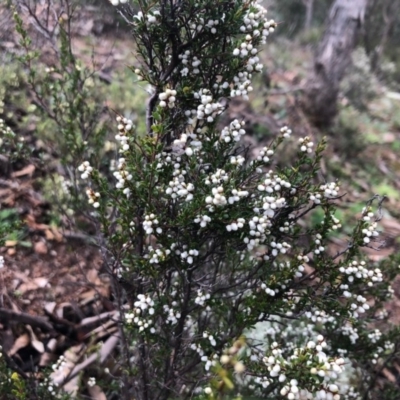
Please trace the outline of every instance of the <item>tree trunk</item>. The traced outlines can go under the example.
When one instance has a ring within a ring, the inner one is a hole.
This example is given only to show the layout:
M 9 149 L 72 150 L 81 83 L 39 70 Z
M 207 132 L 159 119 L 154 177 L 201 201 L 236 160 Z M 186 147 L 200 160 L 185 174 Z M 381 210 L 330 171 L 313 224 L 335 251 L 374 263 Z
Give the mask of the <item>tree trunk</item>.
M 332 6 L 328 17 L 326 30 L 316 52 L 313 69 L 306 82 L 304 95 L 302 101 L 302 107 L 305 113 L 310 117 L 310 121 L 315 125 L 321 127 L 329 126 L 332 122 L 337 112 L 337 98 L 339 91 L 339 86 L 347 68 L 351 61 L 351 54 L 356 45 L 359 33 L 363 24 L 365 11 L 367 6 L 368 0 L 335 0 Z
M 314 0 L 303 0 L 303 2 L 306 8 L 306 16 L 305 20 L 304 29 L 305 31 L 309 31 L 311 27 L 312 22 L 313 12 Z
M 376 46 L 372 53 L 371 60 L 371 67 L 373 72 L 379 72 L 380 68 L 380 63 L 386 46 L 389 39 L 390 33 L 398 20 L 398 15 L 400 8 L 400 0 L 387 0 L 383 5 L 383 28 L 380 36 L 380 40 Z

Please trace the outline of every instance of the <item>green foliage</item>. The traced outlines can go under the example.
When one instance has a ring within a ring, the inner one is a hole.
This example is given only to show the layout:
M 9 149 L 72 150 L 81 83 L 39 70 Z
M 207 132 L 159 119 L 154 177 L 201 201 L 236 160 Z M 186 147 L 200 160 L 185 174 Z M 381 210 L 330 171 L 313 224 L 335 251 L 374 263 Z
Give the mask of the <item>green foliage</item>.
M 371 70 L 370 61 L 363 49 L 359 48 L 353 53 L 353 62 L 348 71 L 341 85 L 341 89 L 345 97 L 354 108 L 360 111 L 364 111 L 368 110 L 368 105 L 373 99 L 377 97 L 377 94 L 380 89 L 380 84 Z
M 96 98 L 97 84 L 93 71 L 88 71 L 74 56 L 70 45 L 70 35 L 66 21 L 60 20 L 60 50 L 58 64 L 43 71 L 37 63 L 40 53 L 36 50 L 32 50 L 31 41 L 19 15 L 15 12 L 16 29 L 21 36 L 20 44 L 25 51 L 24 55 L 20 57 L 20 61 L 29 72 L 27 78 L 28 83 L 33 91 L 39 104 L 38 110 L 45 118 L 45 125 L 40 127 L 52 135 L 57 131 L 57 137 L 51 137 L 52 141 L 58 143 L 57 149 L 62 162 L 74 168 L 87 152 L 88 147 L 93 156 L 98 157 L 105 135 L 105 127 L 101 119 L 101 114 L 103 107 L 101 100 Z M 44 139 L 48 139 L 45 134 Z
M 333 144 L 337 153 L 344 156 L 342 158 L 350 159 L 355 158 L 360 155 L 366 146 L 365 137 L 359 134 L 359 127 L 361 118 L 360 116 L 360 112 L 351 106 L 345 106 L 340 111 L 331 136 L 334 137 Z
M 31 150 L 29 148 L 25 143 L 25 138 L 22 136 L 18 136 L 10 127 L 5 124 L 4 120 L 0 119 L 0 149 L 3 155 L 2 164 L 0 167 L 6 175 L 13 169 L 13 165 L 18 162 L 26 162 L 31 154 Z
M 15 106 L 20 105 L 24 108 L 27 104 L 26 99 L 24 95 L 24 91 L 21 87 L 21 80 L 22 82 L 21 72 L 12 61 L 9 57 L 5 56 L 0 66 L 0 118 L 1 118 L 7 121 L 14 121 L 15 124 L 21 116 L 17 115 L 20 110 Z
M 2 238 L 1 242 L 8 241 L 18 243 L 24 246 L 30 247 L 31 245 L 29 241 L 22 240 L 26 237 L 26 233 L 23 227 L 18 210 L 11 208 L 0 210 L 0 237 Z
M 76 169 L 83 159 L 90 159 L 93 164 L 105 170 L 109 169 L 115 151 L 106 137 L 109 126 L 108 110 L 106 105 L 105 83 L 100 81 L 94 65 L 91 69 L 83 64 L 72 52 L 70 25 L 68 21 L 73 15 L 66 15 L 59 20 L 59 49 L 50 66 L 41 60 L 39 50 L 35 48 L 17 10 L 14 14 L 17 31 L 21 36 L 20 44 L 23 51 L 19 61 L 27 72 L 24 78 L 35 100 L 24 122 L 25 125 L 34 124 L 41 166 L 53 175 L 54 181 L 63 184 L 63 199 L 51 197 L 53 205 L 59 204 L 59 212 L 73 220 L 70 210 L 74 210 L 77 217 L 86 212 L 84 197 L 84 189 L 77 179 Z M 51 167 L 54 156 L 58 158 L 62 165 L 61 173 L 55 174 Z M 113 94 L 116 85 L 112 84 L 110 93 L 107 93 L 111 100 L 117 96 Z
M 9 357 L 3 354 L 3 350 L 0 345 L 0 378 L 1 382 L 0 389 L 0 396 L 2 400 L 68 400 L 72 399 L 69 395 L 61 393 L 56 394 L 52 386 L 48 382 L 48 378 L 50 371 L 44 371 L 44 373 L 39 379 L 31 378 L 20 371 L 19 373 L 14 371 L 6 361 Z

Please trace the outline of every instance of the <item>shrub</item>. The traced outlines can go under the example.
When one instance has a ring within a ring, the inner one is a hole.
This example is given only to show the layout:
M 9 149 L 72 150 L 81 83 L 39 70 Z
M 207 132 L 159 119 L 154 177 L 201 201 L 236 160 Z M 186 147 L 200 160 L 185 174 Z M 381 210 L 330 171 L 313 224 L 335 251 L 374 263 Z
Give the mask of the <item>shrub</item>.
M 82 182 L 87 182 L 87 197 L 102 234 L 99 241 L 105 260 L 105 267 L 113 282 L 115 302 L 121 312 L 120 387 L 119 398 L 140 400 L 190 398 L 209 399 L 260 397 L 282 399 L 330 399 L 373 398 L 377 372 L 397 352 L 398 328 L 380 328 L 379 322 L 386 318 L 383 306 L 392 293 L 390 283 L 397 270 L 398 260 L 387 261 L 379 267 L 364 259 L 360 248 L 376 245 L 382 199 L 374 198 L 365 207 L 344 249 L 339 254 L 331 255 L 326 250 L 330 232 L 341 228 L 334 215 L 340 195 L 338 182 L 318 182 L 317 173 L 326 142 L 314 144 L 309 137 L 299 139 L 297 156 L 290 165 L 277 168 L 273 162 L 285 142 L 290 140 L 290 129 L 284 126 L 253 160 L 241 140 L 245 133 L 245 121 L 236 120 L 222 128 L 217 123 L 233 97 L 247 98 L 253 75 L 262 70 L 257 53 L 277 24 L 266 18 L 265 9 L 255 0 L 233 1 L 219 0 L 155 1 L 138 0 L 139 12 L 135 15 L 127 5 L 113 1 L 131 25 L 139 63 L 132 67 L 139 78 L 148 83 L 151 94 L 147 104 L 146 135 L 136 135 L 134 123 L 121 114 L 116 116 L 116 139 L 119 144 L 119 156 L 112 178 L 85 159 L 78 168 Z M 319 209 L 322 221 L 309 228 L 305 222 L 307 214 Z M 373 214 L 373 200 L 377 200 L 378 216 Z

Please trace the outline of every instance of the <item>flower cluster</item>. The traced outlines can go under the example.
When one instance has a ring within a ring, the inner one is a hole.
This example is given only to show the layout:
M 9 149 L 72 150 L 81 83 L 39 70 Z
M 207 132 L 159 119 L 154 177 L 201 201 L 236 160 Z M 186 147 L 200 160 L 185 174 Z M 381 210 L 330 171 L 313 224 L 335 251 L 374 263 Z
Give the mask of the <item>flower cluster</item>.
M 205 26 L 209 28 L 211 33 L 214 34 L 216 34 L 217 30 L 216 27 L 219 23 L 219 20 L 216 19 L 216 20 L 209 19 Z
M 265 16 L 267 11 L 263 7 L 258 4 L 254 4 L 254 5 L 258 12 L 248 12 L 244 17 L 243 22 L 244 24 L 240 27 L 240 31 L 245 34 L 246 34 L 245 41 L 240 44 L 239 48 L 236 48 L 233 53 L 234 56 L 239 56 L 244 59 L 249 53 L 249 52 L 253 55 L 257 54 L 257 51 L 253 52 L 253 40 L 261 36 L 262 40 L 262 44 L 266 42 L 266 38 L 275 30 L 276 24 L 273 20 L 267 20 Z
M 143 223 L 143 228 L 146 234 L 149 235 L 153 233 L 154 231 L 154 226 L 159 224 L 159 222 L 154 214 L 149 214 L 151 215 L 145 215 Z M 157 233 L 162 233 L 162 229 L 159 227 L 155 229 Z
M 146 18 L 144 15 L 140 10 L 136 15 L 132 17 L 136 20 L 135 23 L 145 22 L 149 28 L 150 27 L 157 23 L 158 19 L 161 14 L 159 10 L 152 10 L 150 13 L 150 11 L 146 14 Z M 125 3 L 128 0 L 124 0 Z
M 253 87 L 251 85 L 252 74 L 246 71 L 242 71 L 244 72 L 239 72 L 233 79 L 234 83 L 233 84 L 233 88 L 231 91 L 231 97 L 242 96 L 244 100 L 249 100 L 248 93 L 252 91 L 253 91 Z M 257 70 L 261 70 L 261 64 L 257 64 L 256 69 Z
M 339 191 L 339 187 L 338 183 L 334 182 L 330 182 L 332 183 L 328 183 L 321 185 L 320 184 L 319 190 L 318 192 L 309 194 L 309 199 L 316 204 L 321 204 L 323 198 L 330 199 L 332 199 L 337 198 Z
M 315 238 L 314 243 L 316 247 L 314 250 L 314 254 L 318 255 L 319 254 L 323 252 L 324 252 L 325 248 L 326 247 L 322 246 L 322 238 L 321 234 L 317 233 Z
M 91 174 L 93 170 L 93 169 L 90 165 L 89 161 L 85 161 L 78 167 L 78 171 L 82 172 L 81 177 L 83 180 L 88 179 Z
M 231 191 L 231 195 L 228 199 L 228 203 L 230 204 L 234 204 L 236 202 L 240 201 L 240 200 L 249 196 L 249 192 L 246 190 L 242 190 L 232 189 Z
M 71 188 L 73 187 L 73 183 L 69 180 L 62 176 L 60 176 L 60 183 L 62 191 L 67 195 L 70 195 L 71 193 Z
M 286 204 L 286 199 L 279 194 L 285 189 L 291 189 L 291 183 L 276 175 L 270 170 L 266 175 L 265 179 L 257 187 L 258 192 L 266 192 L 267 196 L 263 197 L 262 201 L 263 201 L 262 207 L 264 211 L 264 215 L 271 218 L 275 215 L 276 210 L 283 208 Z
M 203 338 L 208 339 L 211 345 L 211 346 L 215 347 L 216 345 L 216 341 L 213 335 L 209 333 L 206 331 L 204 332 L 203 333 Z
M 66 368 L 67 362 L 65 356 L 61 355 L 58 359 L 56 363 L 51 365 L 51 367 L 53 371 L 62 370 L 65 366 Z
M 119 142 L 121 147 L 120 152 L 124 152 L 128 151 L 130 147 L 129 142 L 129 136 L 133 130 L 134 126 L 131 120 L 119 116 L 116 118 L 118 125 L 118 133 L 115 137 L 115 139 Z
M 192 343 L 190 346 L 191 349 L 197 352 L 197 354 L 201 357 L 203 357 L 205 353 L 203 349 L 202 348 L 201 344 L 197 343 Z
M 342 224 L 341 226 L 340 220 L 333 215 L 330 215 L 331 218 L 333 222 L 332 226 L 331 226 L 333 230 L 337 230 L 337 229 L 341 228 Z
M 89 378 L 87 383 L 89 387 L 92 387 L 96 385 L 96 379 L 93 377 L 91 377 Z
M 117 6 L 121 4 L 124 4 L 128 2 L 128 0 L 109 0 L 110 2 L 113 6 Z
M 280 132 L 284 138 L 289 138 L 291 136 L 292 132 L 293 131 L 286 126 L 285 126 L 280 129 Z
M 94 208 L 98 208 L 100 205 L 99 201 L 100 197 L 100 193 L 99 192 L 95 192 L 93 189 L 89 188 L 86 191 L 86 192 L 88 199 L 88 203 L 92 205 L 93 205 Z
M 245 222 L 246 222 L 244 218 L 238 218 L 238 219 L 232 222 L 226 226 L 226 230 L 229 232 L 234 231 L 236 231 L 243 228 L 245 226 Z
M 382 272 L 379 268 L 371 269 L 367 269 L 365 261 L 355 261 L 350 262 L 347 267 L 343 266 L 339 267 L 339 271 L 344 275 L 345 281 L 351 284 L 354 282 L 360 281 L 367 284 L 367 286 L 372 287 L 375 283 L 382 282 L 383 278 Z
M 184 176 L 184 171 L 179 171 L 179 175 L 174 177 L 172 181 L 169 182 L 169 187 L 165 191 L 166 194 L 171 196 L 172 200 L 180 197 L 185 199 L 185 201 L 191 201 L 193 198 L 194 185 L 191 183 L 186 184 Z
M 160 11 L 156 10 L 147 15 L 147 21 L 149 25 L 156 24 L 160 15 Z
M 112 172 L 114 176 L 118 181 L 115 188 L 119 189 L 123 189 L 123 193 L 127 196 L 129 196 L 130 192 L 131 192 L 129 187 L 126 187 L 127 183 L 128 182 L 132 180 L 133 176 L 127 170 L 127 164 L 125 158 L 119 158 L 117 166 L 117 171 Z
M 368 334 L 368 338 L 370 341 L 370 342 L 375 344 L 376 343 L 379 341 L 382 335 L 382 333 L 379 329 L 375 329 L 375 330 L 371 332 Z
M 56 388 L 57 384 L 51 381 L 50 377 L 46 377 L 39 383 L 39 387 L 41 387 L 45 388 L 46 391 L 50 393 L 50 395 L 54 396 L 56 397 L 57 395 Z
M 209 293 L 205 293 L 204 295 L 204 292 L 200 290 L 197 291 L 197 296 L 194 301 L 197 304 L 201 306 L 204 306 L 207 300 L 210 299 L 210 295 Z
M 240 155 L 236 156 L 231 156 L 230 159 L 230 163 L 237 166 L 238 167 L 242 166 L 245 162 L 246 161 L 244 157 Z
M 210 90 L 206 89 L 202 89 L 194 93 L 194 98 L 200 100 L 200 103 L 197 108 L 196 112 L 196 116 L 198 120 L 206 119 L 209 123 L 213 122 L 215 117 L 220 114 L 221 114 L 224 109 L 224 107 L 221 103 L 213 101 L 213 97 L 211 94 Z
M 280 394 L 291 400 L 305 398 L 310 398 L 323 399 L 330 398 L 333 400 L 340 399 L 339 390 L 338 386 L 330 381 L 335 380 L 343 370 L 344 360 L 341 358 L 334 359 L 327 356 L 323 350 L 328 346 L 323 336 L 319 335 L 316 341 L 308 341 L 305 347 L 295 348 L 291 356 L 287 357 L 283 357 L 283 351 L 276 341 L 272 343 L 267 355 L 262 359 L 269 372 L 269 377 L 264 377 L 256 378 L 256 382 L 267 388 L 270 384 L 285 383 L 280 390 Z M 307 387 L 302 388 L 297 379 L 289 379 L 288 376 L 298 367 L 304 368 L 309 368 L 309 374 L 318 376 L 323 383 L 323 388 L 311 393 Z M 316 397 L 308 397 L 313 394 Z
M 153 321 L 151 317 L 155 312 L 154 306 L 154 302 L 149 295 L 138 294 L 137 299 L 134 304 L 134 308 L 132 312 L 125 313 L 125 319 L 128 324 L 135 324 L 139 328 L 139 332 L 146 330 L 150 327 L 150 333 L 155 333 L 155 329 L 156 328 L 152 327 Z
M 4 120 L 0 118 L 0 132 L 4 134 L 11 133 L 12 133 L 12 132 L 11 128 L 7 126 Z
M 184 153 L 189 157 L 198 152 L 202 148 L 202 143 L 199 139 L 199 135 L 194 133 L 182 133 L 180 137 L 174 140 L 172 147 L 172 155 L 177 156 L 177 162 L 181 159 L 178 157 Z M 166 163 L 170 163 L 172 160 L 171 155 L 164 155 Z M 162 164 L 157 167 L 162 168 Z
M 204 180 L 205 184 L 207 185 L 224 183 L 229 181 L 229 176 L 227 172 L 225 170 L 221 169 L 217 169 L 217 170 Z
M 300 150 L 300 151 L 308 153 L 311 153 L 313 148 L 314 144 L 311 140 L 310 142 L 310 138 L 308 136 L 304 138 L 299 138 Z
M 354 318 L 356 318 L 361 314 L 365 313 L 370 307 L 367 303 L 367 299 L 361 295 L 357 295 L 357 296 L 353 295 L 353 303 L 350 304 L 350 316 Z
M 257 161 L 264 162 L 262 163 L 267 163 L 270 161 L 270 157 L 274 154 L 274 150 L 271 149 L 267 147 L 265 147 L 261 149 L 258 156 L 257 157 Z
M 304 315 L 310 321 L 314 323 L 319 323 L 323 324 L 334 321 L 334 317 L 332 315 L 328 315 L 324 310 L 320 310 L 314 307 L 309 311 L 306 311 Z
M 195 188 L 193 183 L 186 183 L 185 178 L 187 171 L 181 166 L 182 162 L 180 155 L 187 138 L 186 135 L 182 135 L 180 139 L 175 141 L 173 149 L 173 153 L 163 153 L 157 158 L 158 160 L 157 169 L 162 169 L 166 165 L 171 164 L 173 165 L 172 180 L 169 181 L 167 186 L 164 190 L 165 193 L 173 199 L 183 198 L 185 201 L 189 202 L 193 200 L 193 192 Z
M 180 257 L 180 258 L 189 264 L 193 264 L 194 258 L 195 256 L 196 258 L 199 254 L 199 251 L 195 249 L 190 249 L 192 250 L 185 250 L 179 253 Z
M 323 191 L 323 196 L 328 199 L 332 198 L 336 198 L 338 195 L 339 190 L 339 186 L 336 182 L 332 182 L 320 186 L 320 190 Z
M 215 188 L 212 188 L 212 196 L 207 196 L 205 200 L 206 204 L 208 204 L 208 209 L 211 213 L 214 209 L 213 205 L 214 206 L 223 206 L 227 204 L 227 200 L 225 195 L 224 194 L 224 188 L 221 186 L 219 186 Z
M 211 218 L 207 215 L 197 215 L 195 219 L 194 218 L 194 222 L 200 224 L 200 227 L 204 228 L 209 224 L 207 223 L 211 222 Z
M 204 363 L 204 367 L 206 371 L 210 371 L 211 367 L 216 365 L 218 356 L 214 353 L 211 357 L 207 356 L 201 345 L 201 344 L 192 343 L 190 346 L 191 349 L 197 352 L 197 353 L 200 357 L 201 361 Z M 207 332 L 204 332 L 204 338 L 209 338 Z M 210 345 L 212 340 L 214 344 L 214 339 L 212 335 L 211 338 L 210 343 Z
M 172 89 L 166 89 L 166 91 L 159 94 L 159 98 L 160 102 L 159 105 L 164 108 L 168 106 L 169 108 L 173 108 L 175 106 L 177 91 Z
M 158 264 L 163 261 L 168 257 L 172 250 L 168 249 L 163 249 L 159 244 L 159 248 L 153 248 L 152 246 L 148 246 L 147 251 L 147 255 L 146 253 L 143 257 L 146 259 L 148 259 L 150 264 Z
M 232 121 L 229 126 L 224 128 L 221 133 L 220 140 L 221 140 L 227 143 L 231 142 L 232 140 L 238 142 L 241 138 L 246 132 L 243 128 L 245 124 L 244 120 L 240 122 L 236 119 L 236 120 Z
M 261 287 L 262 291 L 263 289 L 267 295 L 274 297 L 278 291 L 276 288 L 275 290 L 268 288 L 270 287 L 266 287 L 268 286 L 263 282 L 260 287 Z
M 355 344 L 359 338 L 359 333 L 357 328 L 353 326 L 350 322 L 348 322 L 343 326 L 341 328 L 341 333 L 349 338 L 352 344 Z
M 366 222 L 370 224 L 362 230 L 363 236 L 364 234 L 363 242 L 366 244 L 370 243 L 372 237 L 373 238 L 379 236 L 379 232 L 377 230 L 377 223 L 376 221 L 370 222 L 373 217 L 374 217 L 374 213 L 370 212 L 366 212 L 366 216 L 365 214 L 362 219 Z
M 56 390 L 55 386 L 58 386 L 59 382 L 63 380 L 69 373 L 71 369 L 71 364 L 72 366 L 71 360 L 67 359 L 64 355 L 61 355 L 55 363 L 50 366 L 53 372 L 40 383 L 40 386 L 44 387 L 50 393 L 55 396 L 56 394 Z
M 163 307 L 164 312 L 166 316 L 166 323 L 173 325 L 176 325 L 181 317 L 181 313 L 176 309 L 172 308 L 175 307 L 178 305 L 176 301 L 175 300 L 172 304 L 173 307 L 169 307 L 171 306 L 165 304 Z
M 188 75 L 190 71 L 190 67 L 192 67 L 191 73 L 195 74 L 199 74 L 201 69 L 197 68 L 201 65 L 201 61 L 195 56 L 190 60 L 189 58 L 190 56 L 190 52 L 191 51 L 187 50 L 182 54 L 178 56 L 184 66 L 181 70 L 180 72 L 183 77 L 187 76 Z

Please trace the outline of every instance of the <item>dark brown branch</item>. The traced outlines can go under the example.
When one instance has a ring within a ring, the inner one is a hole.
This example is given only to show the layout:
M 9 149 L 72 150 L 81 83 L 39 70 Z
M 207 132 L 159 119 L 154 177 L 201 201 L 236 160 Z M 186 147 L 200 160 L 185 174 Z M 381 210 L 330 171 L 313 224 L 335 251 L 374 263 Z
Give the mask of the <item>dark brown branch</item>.
M 40 328 L 44 332 L 50 332 L 54 330 L 53 326 L 49 323 L 47 319 L 39 316 L 34 316 L 26 313 L 9 310 L 0 307 L 0 320 L 7 323 L 14 321 L 26 324 Z

